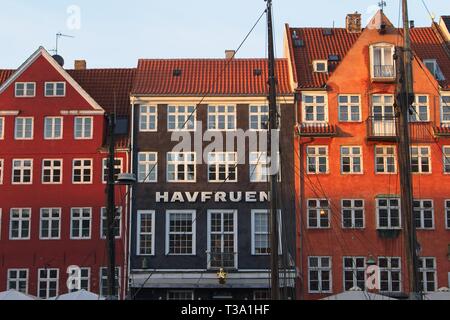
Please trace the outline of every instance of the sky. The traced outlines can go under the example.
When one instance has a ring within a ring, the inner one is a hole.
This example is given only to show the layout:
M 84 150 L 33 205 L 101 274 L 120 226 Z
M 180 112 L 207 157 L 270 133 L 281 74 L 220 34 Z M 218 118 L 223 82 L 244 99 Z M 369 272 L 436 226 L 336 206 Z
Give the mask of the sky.
M 176 0 L 42 0 L 0 0 L 0 68 L 18 68 L 40 45 L 49 50 L 55 49 L 55 35 L 59 32 L 75 38 L 61 38 L 59 45 L 59 53 L 66 61 L 65 67 L 72 68 L 74 59 L 86 59 L 89 68 L 136 67 L 138 58 L 223 58 L 225 49 L 236 49 L 266 7 L 264 0 L 192 0 L 188 1 Z M 273 0 L 275 35 L 277 56 L 283 56 L 283 35 L 285 23 L 297 27 L 324 27 L 329 26 L 344 27 L 346 14 L 357 11 L 363 14 L 364 26 L 378 9 L 378 0 Z M 266 20 L 263 18 L 237 55 L 238 58 L 255 57 L 266 57 Z M 415 21 L 416 26 L 430 26 L 431 19 L 421 0 L 409 0 L 410 19 Z M 436 21 L 442 15 L 450 14 L 450 4 L 448 0 L 424 0 L 430 11 L 436 16 Z M 385 12 L 394 24 L 398 26 L 399 12 L 399 0 L 385 0 L 387 4 Z

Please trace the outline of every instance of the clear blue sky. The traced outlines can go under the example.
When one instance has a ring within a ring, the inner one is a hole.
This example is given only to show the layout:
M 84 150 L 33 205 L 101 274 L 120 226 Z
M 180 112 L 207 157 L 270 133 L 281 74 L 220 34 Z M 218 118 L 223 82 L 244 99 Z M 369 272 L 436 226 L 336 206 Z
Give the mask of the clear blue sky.
M 49 49 L 55 48 L 55 33 L 60 32 L 75 36 L 73 39 L 61 39 L 60 52 L 66 60 L 66 67 L 72 68 L 74 59 L 86 59 L 89 67 L 134 67 L 138 58 L 215 57 L 224 57 L 224 49 L 235 49 L 266 6 L 264 0 L 189 0 L 109 0 L 0 0 L 0 68 L 17 68 L 40 44 Z M 344 25 L 345 14 L 357 11 L 363 13 L 363 24 L 372 16 L 377 8 L 378 0 L 274 0 L 274 13 L 278 56 L 282 56 L 282 47 L 284 24 L 288 23 L 292 26 L 332 26 L 334 21 L 337 27 Z M 265 20 L 262 20 L 237 57 L 264 57 L 266 42 Z M 410 0 L 410 18 L 415 20 L 417 26 L 430 26 L 430 19 L 421 0 Z M 425 0 L 430 10 L 438 17 L 445 14 L 450 14 L 450 2 L 446 0 Z M 66 12 L 71 5 L 76 5 L 80 10 L 80 29 L 69 29 L 66 21 L 74 16 Z M 386 13 L 393 23 L 397 25 L 399 14 L 399 0 L 386 0 L 387 4 Z

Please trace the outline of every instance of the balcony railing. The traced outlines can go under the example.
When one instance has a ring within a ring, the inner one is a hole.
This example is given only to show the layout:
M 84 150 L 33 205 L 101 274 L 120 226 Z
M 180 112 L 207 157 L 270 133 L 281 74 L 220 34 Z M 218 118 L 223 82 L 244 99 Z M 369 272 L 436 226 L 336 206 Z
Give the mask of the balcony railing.
M 392 140 L 396 138 L 397 134 L 397 119 L 393 116 L 374 116 L 368 118 L 366 122 L 368 131 L 368 140 Z
M 208 265 L 208 269 L 221 269 L 219 268 L 228 269 L 237 269 L 237 253 L 235 252 L 225 253 L 227 252 L 207 252 Z
M 393 78 L 395 77 L 395 70 L 394 65 L 374 65 L 373 68 L 373 77 L 376 78 L 380 79 Z

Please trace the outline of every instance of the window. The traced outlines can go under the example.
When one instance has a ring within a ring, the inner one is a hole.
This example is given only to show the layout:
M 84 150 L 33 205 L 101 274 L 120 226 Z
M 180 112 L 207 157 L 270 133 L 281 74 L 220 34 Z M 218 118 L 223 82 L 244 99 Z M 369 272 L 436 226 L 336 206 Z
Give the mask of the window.
M 168 131 L 176 131 L 180 130 L 189 131 L 195 131 L 196 115 L 196 108 L 193 106 L 175 106 L 171 105 L 173 106 L 168 106 L 168 110 L 167 121 Z
M 13 167 L 12 184 L 32 184 L 32 182 L 33 160 L 29 159 L 22 159 L 18 160 L 14 159 L 13 162 Z
M 27 208 L 13 208 L 10 212 L 10 240 L 30 240 L 31 216 L 31 209 Z
M 4 117 L 0 117 L 0 140 L 4 139 L 5 123 L 5 119 Z
M 314 72 L 320 72 L 324 73 L 328 72 L 328 61 L 326 60 L 316 60 L 312 62 L 314 63 L 313 64 Z
M 343 259 L 344 287 L 344 291 L 348 291 L 356 287 L 362 290 L 365 290 L 365 281 L 366 263 L 364 257 L 344 257 Z
M 0 184 L 3 184 L 3 180 L 4 164 L 4 160 L 2 159 L 0 159 Z
M 271 294 L 270 290 L 255 290 L 253 293 L 253 300 L 257 301 L 258 300 L 264 300 L 266 301 L 271 300 Z
M 442 114 L 441 118 L 442 122 L 443 125 L 448 126 L 450 123 L 450 95 L 442 95 L 441 100 L 441 106 L 442 110 L 441 114 Z
M 100 267 L 100 296 L 103 297 L 108 297 L 108 284 L 107 269 L 106 267 L 102 267 L 101 269 Z M 116 295 L 115 298 L 119 300 L 120 292 L 120 267 L 116 267 L 115 270 L 115 291 Z
M 302 98 L 303 108 L 303 122 L 308 123 L 325 123 L 328 121 L 327 98 L 327 94 L 303 94 Z
M 399 257 L 379 257 L 378 261 L 378 265 L 380 269 L 380 291 L 385 292 L 400 292 L 402 287 L 401 280 L 401 263 Z
M 249 108 L 249 126 L 250 130 L 254 130 L 258 131 L 263 130 L 268 130 L 269 126 L 269 107 L 266 105 L 262 106 L 252 105 Z
M 411 169 L 413 173 L 431 173 L 431 162 L 430 147 L 419 147 L 415 146 L 417 147 L 411 147 Z
M 237 152 L 209 152 L 208 155 L 208 182 L 237 182 Z
M 435 80 L 441 81 L 445 80 L 445 78 L 438 64 L 436 59 L 425 59 L 423 62 L 432 75 L 437 79 Z
M 359 174 L 363 173 L 362 148 L 358 146 L 342 146 L 341 149 L 341 170 L 343 174 Z
M 115 218 L 114 216 L 113 227 L 113 233 L 116 239 L 121 237 L 122 213 L 122 207 L 116 207 Z M 106 239 L 107 231 L 107 211 L 105 207 L 104 207 L 102 208 L 101 209 L 101 224 L 100 228 L 101 232 L 101 237 L 102 239 Z
M 118 175 L 122 173 L 123 171 L 122 158 L 115 158 L 114 163 L 114 181 L 116 181 L 118 177 Z M 102 182 L 105 183 L 107 182 L 108 178 L 108 171 L 109 173 L 108 166 L 109 158 L 104 158 L 102 163 L 103 167 L 103 178 Z
M 59 160 L 44 159 L 42 163 L 42 183 L 45 184 L 58 184 L 62 183 L 62 160 L 57 159 Z
M 343 199 L 342 202 L 342 227 L 345 228 L 357 229 L 365 227 L 364 204 L 364 200 L 358 199 Z
M 61 208 L 42 208 L 40 211 L 40 239 L 47 240 L 60 239 L 61 212 Z
M 311 147 L 307 147 L 307 174 L 323 174 L 328 173 L 329 166 L 328 161 L 328 146 L 315 146 Z
M 415 97 L 415 101 L 412 106 L 412 110 L 410 114 L 410 121 L 415 122 L 425 122 L 429 121 L 429 107 L 428 96 L 426 95 L 416 95 Z
M 445 208 L 446 224 L 446 228 L 449 229 L 450 229 L 450 200 L 446 200 L 445 203 Z
M 195 211 L 167 211 L 166 216 L 166 255 L 196 255 L 196 241 L 195 237 L 196 221 L 196 215 Z
M 414 200 L 414 208 L 415 224 L 417 229 L 434 229 L 434 215 L 433 200 Z
M 378 218 L 377 225 L 378 229 L 401 229 L 400 203 L 400 199 L 396 198 L 380 198 L 376 200 L 377 210 L 377 220 Z
M 91 239 L 91 230 L 92 208 L 71 208 L 71 234 L 70 238 L 79 240 L 84 239 Z
M 139 210 L 138 213 L 138 223 L 137 230 L 138 228 L 137 247 L 137 255 L 154 255 L 154 234 L 155 222 L 154 218 L 155 212 L 153 211 L 143 211 Z
M 437 291 L 437 285 L 436 262 L 436 258 L 430 257 L 419 257 L 419 270 L 420 284 L 421 292 L 432 292 Z
M 308 211 L 308 228 L 314 229 L 329 228 L 330 226 L 330 202 L 326 199 L 307 199 Z
M 58 296 L 59 284 L 59 269 L 39 269 L 38 272 L 39 277 L 38 278 L 38 297 L 42 299 L 46 299 Z
M 88 184 L 92 183 L 92 159 L 74 159 L 73 162 L 73 181 L 71 181 L 75 184 Z
M 394 46 L 389 44 L 378 44 L 371 46 L 371 56 L 372 66 L 371 68 L 372 78 L 377 78 L 381 79 L 390 78 L 394 78 L 396 74 L 394 64 Z
M 325 257 L 313 256 L 308 258 L 308 270 L 309 280 L 308 287 L 309 293 L 332 293 L 332 276 L 331 261 L 331 257 Z
M 15 120 L 15 139 L 18 140 L 29 140 L 33 139 L 33 126 L 34 128 L 33 120 L 35 120 L 31 117 L 17 117 Z
M 394 95 L 372 95 L 372 127 L 370 134 L 377 137 L 395 137 L 397 133 L 395 109 L 394 108 Z
M 195 152 L 168 152 L 167 155 L 167 182 L 196 182 L 196 156 Z
M 261 210 L 252 210 L 251 215 L 252 213 L 252 255 L 266 255 L 270 254 L 271 250 L 271 246 L 269 238 L 270 234 L 270 215 L 268 210 L 263 209 Z M 277 217 L 279 225 L 278 236 L 279 247 L 278 249 L 280 254 L 282 251 L 282 239 L 281 216 L 281 211 L 278 211 L 278 215 Z
M 278 172 L 278 181 L 281 181 L 281 169 L 280 156 L 278 153 L 278 161 L 272 166 L 272 162 L 270 157 L 267 157 L 267 152 L 250 152 L 250 182 L 268 182 L 271 174 L 274 172 Z
M 167 293 L 167 300 L 175 300 L 179 301 L 188 300 L 194 300 L 194 292 L 191 290 L 169 290 Z
M 208 268 L 231 268 L 233 269 L 237 267 L 237 212 L 232 210 L 208 210 L 208 255 L 207 259 L 208 263 Z
M 213 106 L 209 105 L 208 108 L 208 130 L 236 130 L 236 106 L 231 105 L 227 106 L 223 105 Z
M 157 131 L 157 107 L 155 106 L 149 106 L 143 105 L 141 106 L 140 107 L 140 131 L 143 132 L 152 132 Z
M 15 97 L 35 97 L 35 90 L 36 84 L 33 82 L 17 82 L 15 85 Z
M 82 139 L 92 139 L 93 135 L 93 118 L 91 117 L 75 117 L 75 130 L 74 135 L 75 133 L 75 139 L 81 140 Z
M 444 146 L 442 150 L 443 150 L 443 159 L 444 173 L 446 174 L 450 174 L 450 146 Z
M 360 122 L 361 120 L 360 100 L 360 96 L 356 95 L 339 95 L 338 100 L 339 106 L 339 121 L 344 122 Z
M 65 82 L 46 82 L 45 85 L 45 96 L 48 97 L 64 97 L 65 95 Z
M 139 152 L 138 155 L 138 182 L 143 183 L 148 183 L 157 182 L 158 172 L 158 152 Z
M 47 140 L 51 140 L 62 139 L 63 129 L 63 118 L 61 117 L 46 117 L 44 121 L 44 138 Z
M 28 269 L 9 269 L 8 271 L 7 290 L 15 290 L 23 293 L 26 294 L 28 293 L 28 276 L 29 272 Z
M 396 165 L 396 151 L 394 146 L 375 146 L 375 167 L 376 173 L 381 174 L 395 174 L 397 170 Z
M 68 290 L 70 292 L 75 292 L 80 290 L 84 290 L 89 291 L 90 289 L 90 271 L 91 271 L 89 267 L 85 267 L 84 269 L 83 267 L 79 269 L 79 273 L 73 270 L 71 274 L 73 274 L 77 277 L 79 277 L 78 279 L 73 281 L 74 286 L 73 288 Z

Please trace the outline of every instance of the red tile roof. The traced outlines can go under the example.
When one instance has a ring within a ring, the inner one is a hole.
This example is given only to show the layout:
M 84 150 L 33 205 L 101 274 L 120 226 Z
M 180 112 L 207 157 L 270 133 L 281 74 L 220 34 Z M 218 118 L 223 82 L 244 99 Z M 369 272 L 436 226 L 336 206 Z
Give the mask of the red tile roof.
M 5 69 L 4 70 L 0 70 L 0 87 L 15 71 L 16 70 L 11 70 Z
M 343 28 L 334 28 L 331 35 L 324 35 L 325 28 L 288 28 L 290 45 L 294 53 L 293 56 L 295 69 L 297 74 L 298 88 L 320 88 L 324 86 L 338 63 L 329 62 L 330 68 L 329 73 L 317 73 L 313 72 L 313 60 L 328 60 L 329 55 L 339 55 L 341 61 L 359 37 L 361 33 L 349 33 Z M 444 75 L 447 80 L 441 83 L 442 87 L 449 88 L 450 82 L 450 52 L 447 52 L 448 48 L 441 37 L 435 25 L 431 27 L 415 28 L 411 29 L 411 37 L 413 50 L 421 60 L 426 59 L 436 59 Z M 302 47 L 293 47 L 293 39 L 294 31 L 298 38 L 303 40 L 304 44 Z
M 138 95 L 168 96 L 173 95 L 214 95 L 219 96 L 230 95 L 234 96 L 241 95 L 264 95 L 268 94 L 267 77 L 268 64 L 266 59 L 234 59 L 230 61 L 225 59 L 181 59 L 159 60 L 143 60 L 139 60 L 138 69 L 132 92 Z M 288 63 L 286 59 L 278 59 L 276 66 L 278 77 L 278 94 L 290 94 L 294 92 L 290 85 Z M 181 76 L 174 76 L 174 70 L 181 70 Z M 260 75 L 253 74 L 256 69 L 262 70 Z

